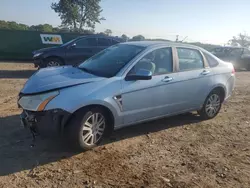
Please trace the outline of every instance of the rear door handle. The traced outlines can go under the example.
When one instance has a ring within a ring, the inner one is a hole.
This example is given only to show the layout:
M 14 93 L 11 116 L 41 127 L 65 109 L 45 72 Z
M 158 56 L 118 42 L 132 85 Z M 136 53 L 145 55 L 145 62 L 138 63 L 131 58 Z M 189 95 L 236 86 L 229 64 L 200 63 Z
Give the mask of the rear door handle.
M 173 78 L 171 77 L 166 76 L 162 81 L 165 82 L 169 82 L 173 80 Z
M 204 75 L 208 75 L 210 72 L 211 71 L 205 70 L 200 74 Z

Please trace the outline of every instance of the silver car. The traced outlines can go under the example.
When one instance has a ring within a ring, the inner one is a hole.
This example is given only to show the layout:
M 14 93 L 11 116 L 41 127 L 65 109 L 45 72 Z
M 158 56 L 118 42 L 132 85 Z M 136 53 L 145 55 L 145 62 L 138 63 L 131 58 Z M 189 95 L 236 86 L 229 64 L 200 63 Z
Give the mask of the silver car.
M 198 47 L 179 43 L 144 41 L 142 42 L 135 42 L 121 43 L 110 47 L 87 60 L 78 66 L 52 67 L 38 70 L 26 83 L 19 95 L 18 105 L 23 109 L 21 120 L 24 126 L 29 128 L 34 133 L 38 133 L 42 135 L 58 135 L 68 139 L 73 146 L 84 150 L 92 148 L 100 143 L 103 137 L 115 129 L 151 120 L 193 111 L 197 111 L 203 119 L 210 119 L 215 117 L 220 110 L 222 104 L 232 93 L 235 81 L 235 72 L 232 64 L 224 62 L 205 50 Z

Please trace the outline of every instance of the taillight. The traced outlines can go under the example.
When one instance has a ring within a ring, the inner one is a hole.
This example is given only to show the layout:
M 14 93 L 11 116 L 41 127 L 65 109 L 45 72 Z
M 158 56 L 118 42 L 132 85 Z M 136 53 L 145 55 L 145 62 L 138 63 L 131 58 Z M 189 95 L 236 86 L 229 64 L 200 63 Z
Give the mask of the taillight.
M 235 74 L 235 69 L 233 65 L 232 66 L 232 74 Z

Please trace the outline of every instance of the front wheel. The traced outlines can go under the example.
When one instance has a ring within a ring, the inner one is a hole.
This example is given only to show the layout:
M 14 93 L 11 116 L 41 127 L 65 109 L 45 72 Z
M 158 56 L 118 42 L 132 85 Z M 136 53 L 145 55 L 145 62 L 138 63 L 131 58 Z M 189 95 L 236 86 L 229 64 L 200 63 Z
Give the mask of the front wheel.
M 221 106 L 223 99 L 221 93 L 217 90 L 213 90 L 206 99 L 201 110 L 198 111 L 198 113 L 202 118 L 203 119 L 211 119 L 215 117 L 219 112 L 221 108 Z
M 63 64 L 62 60 L 59 60 L 61 59 L 54 57 L 50 57 L 52 58 L 47 58 L 45 61 L 45 63 L 44 67 L 53 67 L 62 66 Z
M 106 132 L 107 128 L 107 118 L 105 113 L 102 109 L 98 108 L 95 108 L 91 109 L 77 112 L 72 119 L 67 128 L 68 128 L 67 132 L 69 137 L 68 137 L 70 142 L 74 148 L 80 149 L 83 150 L 87 150 L 91 149 L 99 144 L 102 140 Z

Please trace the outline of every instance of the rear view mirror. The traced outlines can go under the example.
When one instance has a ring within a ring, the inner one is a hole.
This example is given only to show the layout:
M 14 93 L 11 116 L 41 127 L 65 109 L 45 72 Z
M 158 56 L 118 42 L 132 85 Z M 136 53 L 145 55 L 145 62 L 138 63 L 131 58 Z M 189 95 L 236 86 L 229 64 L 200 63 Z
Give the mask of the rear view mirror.
M 143 80 L 148 80 L 152 79 L 152 72 L 148 70 L 144 69 L 139 69 L 136 73 L 132 73 L 126 76 L 125 80 L 128 81 Z

